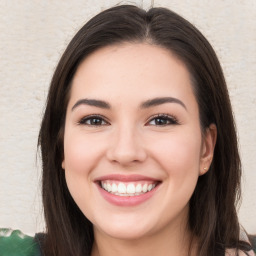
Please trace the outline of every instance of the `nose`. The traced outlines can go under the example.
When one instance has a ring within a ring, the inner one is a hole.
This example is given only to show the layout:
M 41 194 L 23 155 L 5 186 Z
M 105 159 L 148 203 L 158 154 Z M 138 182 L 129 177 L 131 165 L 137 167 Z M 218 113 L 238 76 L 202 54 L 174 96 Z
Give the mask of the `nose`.
M 109 161 L 115 162 L 120 164 L 121 165 L 128 165 L 137 162 L 144 162 L 147 157 L 146 151 L 144 147 L 142 139 L 138 131 L 136 133 L 135 129 L 132 129 L 131 127 L 126 126 L 118 129 L 110 140 L 111 140 L 110 144 L 107 151 L 107 157 Z

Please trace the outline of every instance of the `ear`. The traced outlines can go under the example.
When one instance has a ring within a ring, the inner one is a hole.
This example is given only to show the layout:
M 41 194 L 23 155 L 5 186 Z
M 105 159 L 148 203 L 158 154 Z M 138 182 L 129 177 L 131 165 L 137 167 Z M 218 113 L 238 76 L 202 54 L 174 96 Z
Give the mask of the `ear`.
M 62 164 L 63 165 L 61 165 L 63 170 L 65 170 L 65 159 L 63 159 Z
M 217 134 L 217 128 L 215 124 L 211 124 L 205 131 L 202 141 L 201 151 L 200 166 L 199 175 L 202 175 L 206 173 L 209 169 L 213 158 L 215 145 L 216 144 Z

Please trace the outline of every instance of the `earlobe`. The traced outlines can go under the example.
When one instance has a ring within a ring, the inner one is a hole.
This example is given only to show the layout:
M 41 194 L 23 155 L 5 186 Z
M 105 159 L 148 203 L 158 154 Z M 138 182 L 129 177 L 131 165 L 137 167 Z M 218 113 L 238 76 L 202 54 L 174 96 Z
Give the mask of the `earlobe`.
M 65 170 L 65 160 L 63 160 L 62 162 L 62 166 L 61 164 L 63 170 Z
M 201 167 L 200 169 L 200 173 L 199 171 L 200 176 L 205 174 L 208 170 L 207 166 L 206 168 L 205 166 L 201 171 Z
M 215 124 L 211 124 L 206 130 L 203 137 L 201 154 L 200 165 L 199 175 L 204 175 L 209 169 L 213 158 L 215 145 L 216 145 L 217 135 L 217 128 Z

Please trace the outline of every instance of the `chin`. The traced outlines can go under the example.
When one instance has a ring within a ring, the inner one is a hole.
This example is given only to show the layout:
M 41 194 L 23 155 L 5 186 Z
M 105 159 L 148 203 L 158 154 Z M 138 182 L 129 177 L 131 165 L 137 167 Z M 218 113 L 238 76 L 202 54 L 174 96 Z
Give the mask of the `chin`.
M 129 227 L 130 230 L 124 229 L 126 230 L 122 229 L 109 230 L 105 233 L 109 236 L 116 239 L 125 240 L 137 240 L 147 236 L 148 234 L 149 233 L 141 230 L 134 230 L 133 227 Z
M 150 234 L 150 225 L 146 224 L 142 224 L 141 222 L 139 226 L 138 223 L 125 222 L 113 221 L 108 221 L 99 226 L 100 227 L 95 226 L 94 230 L 97 232 L 96 230 L 103 233 L 108 236 L 116 239 L 127 240 L 133 240 L 141 238 L 146 236 Z

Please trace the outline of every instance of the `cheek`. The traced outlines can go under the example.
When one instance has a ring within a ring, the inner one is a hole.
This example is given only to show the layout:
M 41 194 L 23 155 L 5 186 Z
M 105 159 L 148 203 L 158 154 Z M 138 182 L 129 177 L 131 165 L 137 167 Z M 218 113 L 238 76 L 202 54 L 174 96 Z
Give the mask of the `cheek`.
M 70 193 L 77 205 L 89 220 L 91 216 L 91 212 L 90 207 L 88 209 L 88 205 L 92 205 L 95 200 L 93 190 L 91 184 L 93 179 L 92 176 L 92 171 L 97 163 L 100 153 L 100 144 L 94 143 L 89 138 L 76 132 L 72 134 L 71 133 L 67 134 L 64 140 L 64 150 L 65 176 L 67 185 Z
M 65 168 L 67 171 L 73 173 L 77 175 L 88 175 L 90 172 L 98 162 L 98 160 L 102 154 L 103 150 L 101 142 L 94 139 L 90 136 L 81 135 L 77 132 L 65 137 L 64 144 L 64 150 Z
M 92 145 L 93 143 L 89 139 L 85 139 L 85 136 L 80 136 L 78 132 L 70 134 L 67 133 L 64 139 L 64 163 L 65 175 L 68 188 L 72 196 L 77 203 L 80 208 L 83 199 L 86 195 L 91 193 L 89 184 L 92 182 L 92 178 L 91 173 L 98 161 L 99 149 L 96 144 Z
M 162 164 L 166 170 L 170 169 L 170 172 L 174 173 L 178 172 L 179 174 L 182 170 L 193 169 L 198 169 L 200 161 L 201 149 L 201 134 L 198 132 L 192 133 L 191 131 L 186 133 L 187 132 L 174 133 L 164 137 L 163 138 L 159 137 L 155 140 L 153 142 L 151 146 L 151 150 L 156 158 L 158 158 L 158 162 Z M 172 169 L 171 166 L 177 167 Z
M 169 191 L 174 193 L 178 191 L 190 193 L 193 193 L 194 188 L 195 188 L 199 173 L 200 162 L 201 146 L 201 135 L 199 132 L 195 133 L 191 132 L 185 132 L 172 134 L 167 138 L 160 139 L 156 140 L 152 149 L 152 154 L 157 161 L 161 165 L 161 169 L 164 170 L 166 176 L 170 185 L 169 188 L 173 191 Z
M 172 145 L 169 145 L 169 150 L 166 150 L 162 160 L 163 165 L 166 172 L 168 176 L 168 191 L 166 195 L 166 200 L 170 201 L 170 207 L 177 206 L 177 208 L 183 209 L 188 203 L 195 189 L 197 182 L 199 173 L 200 145 L 200 140 L 195 141 L 193 137 L 185 136 L 181 138 L 174 139 Z

